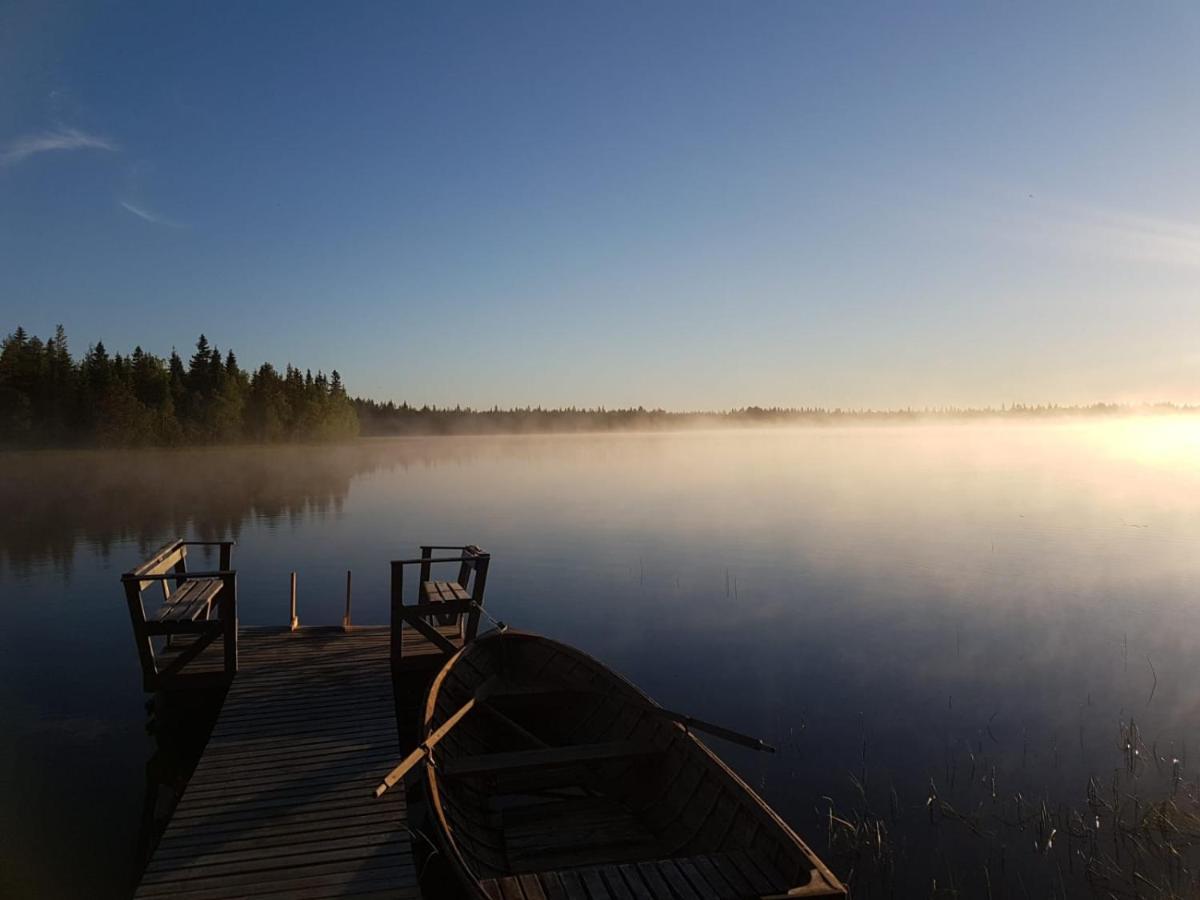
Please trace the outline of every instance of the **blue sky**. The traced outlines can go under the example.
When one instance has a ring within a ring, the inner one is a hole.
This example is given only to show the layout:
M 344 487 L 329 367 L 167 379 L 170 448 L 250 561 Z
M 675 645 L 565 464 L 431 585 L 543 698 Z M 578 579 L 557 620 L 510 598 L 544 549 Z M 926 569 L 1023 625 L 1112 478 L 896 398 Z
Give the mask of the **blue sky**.
M 201 331 L 243 360 L 341 370 L 352 392 L 419 403 L 637 405 L 708 409 L 750 404 L 880 406 L 1200 399 L 1200 4 L 934 4 L 650 4 L 0 3 L 0 324 L 45 334 L 62 321 L 79 351 L 98 338 L 112 348 L 185 349 Z

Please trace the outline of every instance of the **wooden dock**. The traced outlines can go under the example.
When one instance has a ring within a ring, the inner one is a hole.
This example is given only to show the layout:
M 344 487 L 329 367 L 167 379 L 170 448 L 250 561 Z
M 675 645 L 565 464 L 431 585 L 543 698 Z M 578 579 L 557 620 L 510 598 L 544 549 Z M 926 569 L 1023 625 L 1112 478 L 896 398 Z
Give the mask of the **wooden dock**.
M 443 780 L 426 770 L 426 785 L 454 871 L 493 900 L 739 900 L 770 895 L 841 897 L 845 892 L 834 876 L 756 795 L 688 731 L 692 727 L 762 747 L 761 741 L 657 707 L 629 684 L 574 649 L 503 627 L 477 639 L 490 555 L 476 547 L 422 546 L 420 559 L 393 561 L 389 626 L 353 626 L 349 572 L 342 627 L 300 627 L 292 577 L 288 628 L 239 628 L 236 571 L 230 569 L 232 544 L 221 543 L 220 570 L 188 571 L 188 541 L 176 540 L 122 578 L 146 688 L 166 703 L 181 693 L 222 704 L 204 749 L 143 872 L 135 897 L 150 900 L 387 898 L 421 900 L 403 773 L 438 743 Z M 492 704 L 498 672 L 450 704 L 456 710 L 431 735 L 416 726 L 427 688 L 432 704 L 452 669 L 459 687 L 494 665 L 505 668 L 504 638 L 534 647 L 529 684 L 512 696 L 560 697 L 564 691 L 541 687 L 547 657 L 566 659 L 567 672 L 604 672 L 604 678 L 563 679 L 569 702 L 541 711 L 536 733 Z M 416 605 L 403 603 L 404 566 L 419 567 Z M 432 565 L 459 564 L 457 581 L 431 581 Z M 647 780 L 662 789 L 647 801 L 640 785 Z M 474 862 L 468 866 L 457 841 L 465 836 Z M 161 607 L 148 614 L 145 598 L 161 594 Z M 475 704 L 491 716 L 465 719 Z M 489 739 L 495 722 L 505 739 Z M 499 773 L 518 777 L 500 787 Z M 638 877 L 623 871 L 638 861 Z
M 401 785 L 376 800 L 372 789 L 401 756 L 390 656 L 390 627 L 359 628 L 239 629 L 239 671 L 230 686 L 209 742 L 147 867 L 136 898 L 182 897 L 191 900 L 243 897 L 269 898 L 420 897 L 406 820 L 406 797 Z M 417 634 L 406 635 L 408 653 L 440 653 Z M 193 661 L 195 669 L 224 665 L 219 647 Z

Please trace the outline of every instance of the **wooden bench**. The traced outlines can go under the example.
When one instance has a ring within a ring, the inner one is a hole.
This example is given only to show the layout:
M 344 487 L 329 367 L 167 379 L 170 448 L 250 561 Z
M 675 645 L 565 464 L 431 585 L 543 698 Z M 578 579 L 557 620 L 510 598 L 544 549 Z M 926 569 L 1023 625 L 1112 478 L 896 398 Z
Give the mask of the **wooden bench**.
M 123 575 L 122 579 L 143 673 L 143 687 L 148 692 L 191 686 L 202 686 L 231 679 L 237 670 L 236 572 L 231 569 L 232 541 L 208 542 L 175 540 L 163 546 L 151 558 Z M 219 548 L 219 569 L 210 571 L 187 571 L 188 548 L 192 546 L 215 546 Z M 222 639 L 224 653 L 221 666 L 193 664 L 218 637 Z M 158 604 L 150 614 L 146 610 L 146 599 Z
M 422 545 L 420 558 L 392 561 L 391 596 L 392 662 L 397 667 L 438 665 L 476 637 L 484 601 L 490 554 L 473 545 Z M 419 565 L 417 604 L 403 603 L 403 567 Z M 405 659 L 403 631 L 406 627 L 424 636 L 434 653 L 417 655 L 411 651 Z M 432 566 L 458 563 L 457 579 L 441 581 L 432 579 Z M 458 551 L 458 555 L 433 557 L 434 551 Z

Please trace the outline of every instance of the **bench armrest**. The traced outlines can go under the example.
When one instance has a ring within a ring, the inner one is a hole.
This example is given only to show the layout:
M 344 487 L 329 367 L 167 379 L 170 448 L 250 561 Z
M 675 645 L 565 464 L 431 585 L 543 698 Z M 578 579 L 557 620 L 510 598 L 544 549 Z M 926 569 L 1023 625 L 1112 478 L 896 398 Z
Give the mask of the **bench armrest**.
M 392 565 L 412 565 L 425 563 L 430 564 L 454 562 L 460 562 L 478 559 L 488 554 L 481 554 L 477 555 L 448 557 L 436 557 L 432 558 L 428 557 L 392 561 Z
M 199 578 L 223 578 L 236 575 L 236 570 L 217 570 L 211 571 L 168 572 L 164 573 L 143 575 L 127 574 L 122 575 L 122 581 L 153 581 L 180 580 L 184 581 Z

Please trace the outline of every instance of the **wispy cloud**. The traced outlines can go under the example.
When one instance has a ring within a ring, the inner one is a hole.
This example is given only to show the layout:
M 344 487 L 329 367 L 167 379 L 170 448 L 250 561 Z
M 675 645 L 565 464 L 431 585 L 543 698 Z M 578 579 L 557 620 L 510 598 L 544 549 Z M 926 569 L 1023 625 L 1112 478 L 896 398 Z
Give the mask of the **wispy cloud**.
M 1077 225 L 1077 234 L 1083 244 L 1105 251 L 1111 255 L 1135 261 L 1195 267 L 1200 266 L 1200 223 L 1128 214 L 1100 214 L 1092 221 Z
M 181 228 L 185 227 L 183 223 L 179 223 L 153 211 L 125 200 L 120 200 L 119 205 L 124 209 L 134 215 L 148 222 L 155 224 L 173 228 Z
M 1046 204 L 1035 212 L 1024 211 L 1008 220 L 1008 236 L 1028 243 L 1056 247 L 1071 252 L 1132 262 L 1185 267 L 1200 267 L 1200 220 L 1194 221 L 1161 217 L 1134 212 Z
M 60 127 L 55 130 L 26 135 L 11 140 L 0 149 L 0 166 L 8 166 L 16 164 L 34 155 L 45 152 L 89 149 L 114 152 L 120 149 L 116 143 L 106 138 L 72 128 Z

